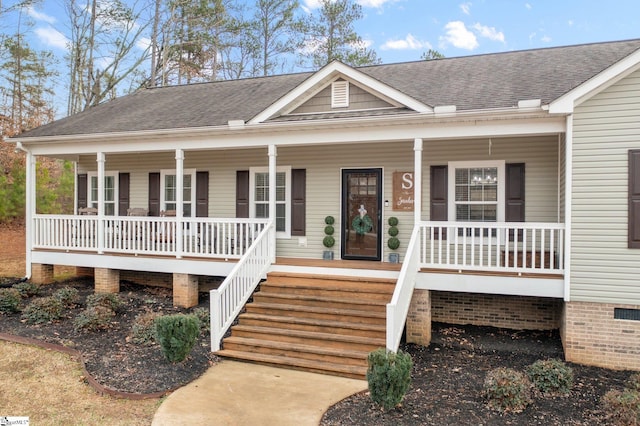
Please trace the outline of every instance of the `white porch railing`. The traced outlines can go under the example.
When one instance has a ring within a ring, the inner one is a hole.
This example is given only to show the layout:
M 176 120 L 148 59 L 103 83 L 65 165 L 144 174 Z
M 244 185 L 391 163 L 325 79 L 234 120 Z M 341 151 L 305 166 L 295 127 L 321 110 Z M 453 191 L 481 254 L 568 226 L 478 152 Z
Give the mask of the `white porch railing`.
M 430 221 L 420 223 L 421 231 L 421 267 L 426 268 L 546 274 L 562 274 L 564 270 L 564 224 L 554 223 L 532 223 L 442 222 Z
M 213 352 L 219 351 L 222 338 L 250 297 L 262 278 L 264 278 L 275 256 L 275 227 L 271 222 L 261 231 L 243 256 L 218 288 L 210 291 L 211 346 Z
M 96 216 L 40 215 L 34 215 L 32 248 L 76 251 L 113 252 L 121 253 L 235 259 L 239 259 L 269 221 L 264 219 L 184 218 L 180 221 L 173 217 L 104 217 L 104 236 L 101 248 L 98 236 L 100 219 Z M 177 244 L 177 228 L 181 226 L 181 245 Z
M 391 302 L 386 305 L 386 346 L 388 350 L 397 352 L 405 324 L 419 268 L 420 254 L 420 228 L 416 225 L 412 233 L 400 274 L 398 278 Z

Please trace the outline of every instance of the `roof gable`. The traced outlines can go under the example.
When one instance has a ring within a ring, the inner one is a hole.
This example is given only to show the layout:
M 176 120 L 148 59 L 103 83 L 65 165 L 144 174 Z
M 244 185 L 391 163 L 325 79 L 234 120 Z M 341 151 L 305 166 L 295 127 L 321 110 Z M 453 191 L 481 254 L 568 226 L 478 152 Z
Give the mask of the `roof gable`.
M 331 83 L 341 79 L 345 80 L 392 107 L 408 108 L 417 112 L 432 112 L 431 107 L 398 90 L 393 87 L 383 83 L 371 76 L 361 72 L 338 61 L 334 61 L 321 69 L 281 98 L 272 104 L 249 121 L 250 124 L 261 123 L 291 113 L 309 101 L 324 90 L 331 87 Z M 323 111 L 327 113 L 336 111 Z

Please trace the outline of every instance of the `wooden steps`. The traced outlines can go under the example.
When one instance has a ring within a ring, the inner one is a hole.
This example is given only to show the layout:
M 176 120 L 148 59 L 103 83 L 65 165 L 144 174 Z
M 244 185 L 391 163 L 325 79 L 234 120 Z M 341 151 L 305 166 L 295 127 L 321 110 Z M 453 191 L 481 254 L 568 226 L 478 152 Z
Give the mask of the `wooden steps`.
M 238 317 L 238 324 L 232 327 L 231 336 L 224 339 L 222 345 L 223 349 L 217 352 L 218 356 L 308 371 L 360 379 L 364 379 L 367 367 L 367 356 L 369 352 L 385 345 L 386 327 L 386 305 L 391 299 L 395 284 L 395 280 L 328 276 L 288 273 L 271 273 L 253 296 L 253 302 L 246 305 L 245 312 Z

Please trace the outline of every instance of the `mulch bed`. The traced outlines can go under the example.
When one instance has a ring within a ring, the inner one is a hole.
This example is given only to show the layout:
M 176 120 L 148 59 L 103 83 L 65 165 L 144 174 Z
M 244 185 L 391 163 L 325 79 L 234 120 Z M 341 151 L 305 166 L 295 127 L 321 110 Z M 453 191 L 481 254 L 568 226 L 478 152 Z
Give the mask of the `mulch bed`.
M 622 389 L 631 373 L 571 364 L 575 377 L 571 395 L 563 397 L 537 397 L 524 412 L 501 414 L 489 409 L 482 395 L 482 386 L 487 371 L 499 367 L 510 367 L 521 371 L 535 360 L 564 357 L 558 332 L 516 331 L 485 327 L 449 325 L 434 323 L 432 343 L 429 348 L 405 343 L 401 349 L 411 354 L 414 362 L 411 387 L 401 406 L 386 413 L 374 405 L 366 392 L 354 395 L 334 405 L 324 415 L 321 425 L 442 425 L 465 424 L 488 425 L 592 425 L 609 424 L 600 404 L 601 397 L 610 389 Z M 115 317 L 109 329 L 101 332 L 76 331 L 72 321 L 83 308 L 85 297 L 93 293 L 93 281 L 89 279 L 74 279 L 66 282 L 43 287 L 45 296 L 66 285 L 80 290 L 81 302 L 79 307 L 66 311 L 63 319 L 52 324 L 30 325 L 21 320 L 20 314 L 0 315 L 0 332 L 65 346 L 79 351 L 90 376 L 103 386 L 123 392 L 143 395 L 167 391 L 191 382 L 218 360 L 210 351 L 210 337 L 208 332 L 202 333 L 193 351 L 183 363 L 173 364 L 166 361 L 158 344 L 146 346 L 131 342 L 131 329 L 136 316 L 148 310 L 165 314 L 187 313 L 193 310 L 173 308 L 170 289 L 122 283 L 120 296 L 125 300 L 125 309 Z M 208 294 L 200 294 L 200 307 L 209 308 Z M 10 279 L 0 277 L 0 285 L 11 284 Z
M 136 316 L 142 313 L 152 311 L 168 315 L 178 313 L 189 313 L 195 308 L 185 309 L 172 307 L 172 291 L 166 288 L 142 286 L 130 283 L 121 283 L 120 296 L 125 303 L 107 330 L 94 332 L 76 331 L 72 320 L 85 308 L 85 298 L 94 293 L 93 279 L 74 279 L 66 282 L 43 286 L 42 296 L 50 295 L 58 288 L 69 286 L 78 289 L 80 293 L 80 303 L 78 307 L 66 310 L 62 319 L 51 324 L 31 325 L 22 320 L 20 314 L 0 314 L 0 332 L 64 346 L 79 351 L 85 364 L 86 371 L 99 383 L 107 388 L 126 393 L 139 394 L 152 394 L 175 389 L 192 381 L 202 374 L 217 361 L 217 357 L 210 352 L 210 334 L 203 331 L 192 351 L 185 361 L 174 364 L 167 361 L 158 344 L 145 345 L 133 343 L 131 339 L 131 330 Z M 201 293 L 198 307 L 210 308 L 208 293 Z M 11 278 L 0 278 L 0 285 L 11 283 Z

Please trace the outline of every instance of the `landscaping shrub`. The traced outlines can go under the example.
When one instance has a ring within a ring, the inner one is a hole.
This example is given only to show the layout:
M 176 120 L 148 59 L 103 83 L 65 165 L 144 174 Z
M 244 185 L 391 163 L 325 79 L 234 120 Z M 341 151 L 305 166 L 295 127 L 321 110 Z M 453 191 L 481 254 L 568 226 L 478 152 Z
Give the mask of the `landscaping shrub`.
M 210 317 L 209 310 L 210 309 L 198 307 L 200 308 L 195 308 L 192 313 L 194 315 L 199 319 L 200 323 L 201 330 L 206 332 L 210 331 L 211 326 L 210 321 Z
M 14 288 L 2 288 L 0 291 L 0 313 L 15 313 L 20 311 L 20 306 L 22 299 L 20 292 Z
M 112 318 L 115 316 L 115 312 L 108 307 L 99 305 L 89 307 L 77 315 L 74 321 L 74 326 L 76 330 L 95 331 L 104 330 L 110 327 Z
M 146 345 L 151 345 L 155 343 L 155 322 L 162 314 L 155 312 L 147 312 L 137 315 L 132 326 L 131 335 L 132 341 L 137 344 Z
M 59 289 L 54 292 L 52 296 L 60 301 L 65 307 L 70 308 L 75 307 L 79 300 L 79 291 L 75 288 L 67 286 Z
M 639 391 L 640 393 L 640 373 L 633 373 L 629 378 L 626 384 L 626 388 L 630 390 Z
M 525 371 L 529 379 L 536 388 L 544 394 L 565 395 L 569 393 L 573 384 L 573 369 L 560 360 L 556 359 L 539 360 L 530 365 Z
M 13 284 L 12 288 L 18 290 L 23 298 L 27 298 L 36 296 L 40 295 L 41 291 L 40 285 L 30 282 L 23 282 L 21 283 Z
M 381 348 L 369 353 L 368 358 L 368 369 L 366 375 L 369 389 L 372 400 L 377 404 L 382 406 L 385 410 L 389 410 L 397 406 L 403 399 L 411 383 L 411 370 L 413 363 L 410 355 L 401 351 L 395 353 L 384 348 Z
M 603 396 L 602 401 L 603 407 L 609 424 L 622 425 L 636 425 L 640 424 L 640 392 L 630 389 L 626 389 L 622 391 L 618 390 L 612 390 L 608 392 Z
M 102 306 L 107 308 L 116 313 L 120 310 L 123 305 L 123 302 L 118 294 L 114 293 L 96 293 L 87 297 L 86 301 L 87 305 L 87 308 Z
M 35 299 L 30 302 L 24 310 L 21 317 L 29 324 L 36 324 L 49 323 L 61 318 L 62 317 L 63 307 L 62 303 L 57 299 L 51 296 Z
M 162 349 L 163 353 L 169 362 L 175 363 L 183 361 L 191 351 L 200 333 L 200 322 L 195 315 L 176 314 L 159 317 L 155 322 L 156 328 L 156 338 Z
M 484 395 L 488 399 L 489 407 L 495 410 L 503 412 L 519 412 L 524 410 L 531 401 L 531 383 L 527 377 L 522 373 L 512 369 L 506 368 L 499 368 L 491 370 L 487 374 L 484 383 Z

